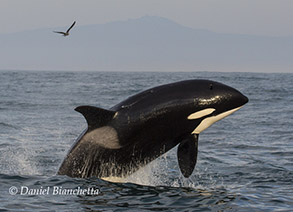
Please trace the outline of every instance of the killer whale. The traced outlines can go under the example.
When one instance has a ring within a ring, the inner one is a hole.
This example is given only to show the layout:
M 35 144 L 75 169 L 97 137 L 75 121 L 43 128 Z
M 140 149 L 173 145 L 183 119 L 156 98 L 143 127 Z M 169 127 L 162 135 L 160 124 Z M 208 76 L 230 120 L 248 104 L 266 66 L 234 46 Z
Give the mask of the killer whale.
M 187 80 L 159 86 L 147 90 L 130 97 L 118 104 L 108 110 L 91 106 L 79 106 L 75 110 L 81 113 L 86 119 L 88 126 L 86 130 L 79 136 L 62 163 L 57 174 L 81 178 L 92 177 L 96 177 L 104 179 L 111 177 L 125 177 L 133 173 L 146 164 L 178 145 L 177 156 L 180 169 L 184 177 L 189 177 L 192 173 L 197 162 L 198 142 L 199 134 L 204 130 L 217 121 L 231 114 L 241 108 L 244 104 L 248 102 L 248 98 L 235 89 L 218 82 L 207 80 Z

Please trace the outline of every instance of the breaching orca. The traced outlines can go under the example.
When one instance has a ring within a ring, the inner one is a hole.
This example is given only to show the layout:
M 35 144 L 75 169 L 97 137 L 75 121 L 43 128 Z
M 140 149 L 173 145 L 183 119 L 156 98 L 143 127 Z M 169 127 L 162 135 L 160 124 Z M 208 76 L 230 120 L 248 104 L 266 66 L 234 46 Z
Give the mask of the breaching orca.
M 217 82 L 206 80 L 188 80 L 164 85 L 153 88 L 137 94 L 116 105 L 108 110 L 90 106 L 79 106 L 75 110 L 81 113 L 87 121 L 88 127 L 79 137 L 71 149 L 61 165 L 58 174 L 82 178 L 95 176 L 100 178 L 117 177 L 125 177 L 131 174 L 146 164 L 160 156 L 179 144 L 177 154 L 179 166 L 184 177 L 189 177 L 192 173 L 196 164 L 198 149 L 198 137 L 201 132 L 217 121 L 231 114 L 241 108 L 244 104 L 248 102 L 248 98 L 235 89 L 223 84 Z

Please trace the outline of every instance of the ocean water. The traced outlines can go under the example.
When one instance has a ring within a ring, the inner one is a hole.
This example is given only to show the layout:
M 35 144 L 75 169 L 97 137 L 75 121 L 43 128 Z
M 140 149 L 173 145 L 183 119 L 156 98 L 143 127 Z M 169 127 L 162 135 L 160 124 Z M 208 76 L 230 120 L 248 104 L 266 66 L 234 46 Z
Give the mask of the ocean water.
M 205 72 L 183 73 L 152 73 L 56 72 L 0 71 L 0 211 L 293 211 L 293 74 L 235 73 L 217 73 Z M 126 179 L 124 183 L 112 183 L 95 178 L 79 179 L 56 175 L 59 166 L 77 137 L 86 127 L 85 119 L 73 109 L 80 105 L 91 105 L 106 108 L 113 106 L 133 94 L 158 85 L 188 79 L 208 79 L 218 81 L 236 88 L 249 98 L 249 102 L 240 110 L 215 124 L 202 133 L 199 138 L 199 152 L 197 165 L 190 179 L 184 179 L 179 170 L 175 148 Z

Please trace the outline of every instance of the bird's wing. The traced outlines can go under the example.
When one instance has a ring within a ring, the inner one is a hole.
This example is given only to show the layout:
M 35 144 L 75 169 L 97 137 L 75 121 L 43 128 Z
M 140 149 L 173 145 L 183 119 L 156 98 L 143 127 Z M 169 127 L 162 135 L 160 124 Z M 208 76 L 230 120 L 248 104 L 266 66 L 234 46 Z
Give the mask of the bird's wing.
M 57 33 L 65 35 L 67 33 L 59 31 L 58 31 L 54 31 L 52 32 Z
M 71 25 L 67 31 L 68 34 L 69 32 L 75 24 L 76 22 L 75 20 L 72 25 Z

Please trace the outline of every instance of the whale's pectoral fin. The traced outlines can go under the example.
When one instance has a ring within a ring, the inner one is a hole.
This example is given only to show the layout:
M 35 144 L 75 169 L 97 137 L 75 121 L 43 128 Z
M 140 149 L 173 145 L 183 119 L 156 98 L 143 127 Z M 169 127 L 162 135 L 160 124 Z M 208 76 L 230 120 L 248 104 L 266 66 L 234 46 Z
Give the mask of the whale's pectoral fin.
M 197 160 L 198 148 L 198 134 L 192 134 L 185 138 L 181 141 L 178 147 L 177 154 L 179 166 L 182 173 L 184 177 L 188 178 L 192 173 L 196 164 Z
M 85 118 L 88 124 L 88 129 L 91 129 L 101 127 L 105 125 L 111 120 L 112 120 L 116 112 L 114 111 L 106 110 L 104 109 L 91 106 L 80 106 L 76 108 L 75 107 L 75 111 L 80 112 Z

